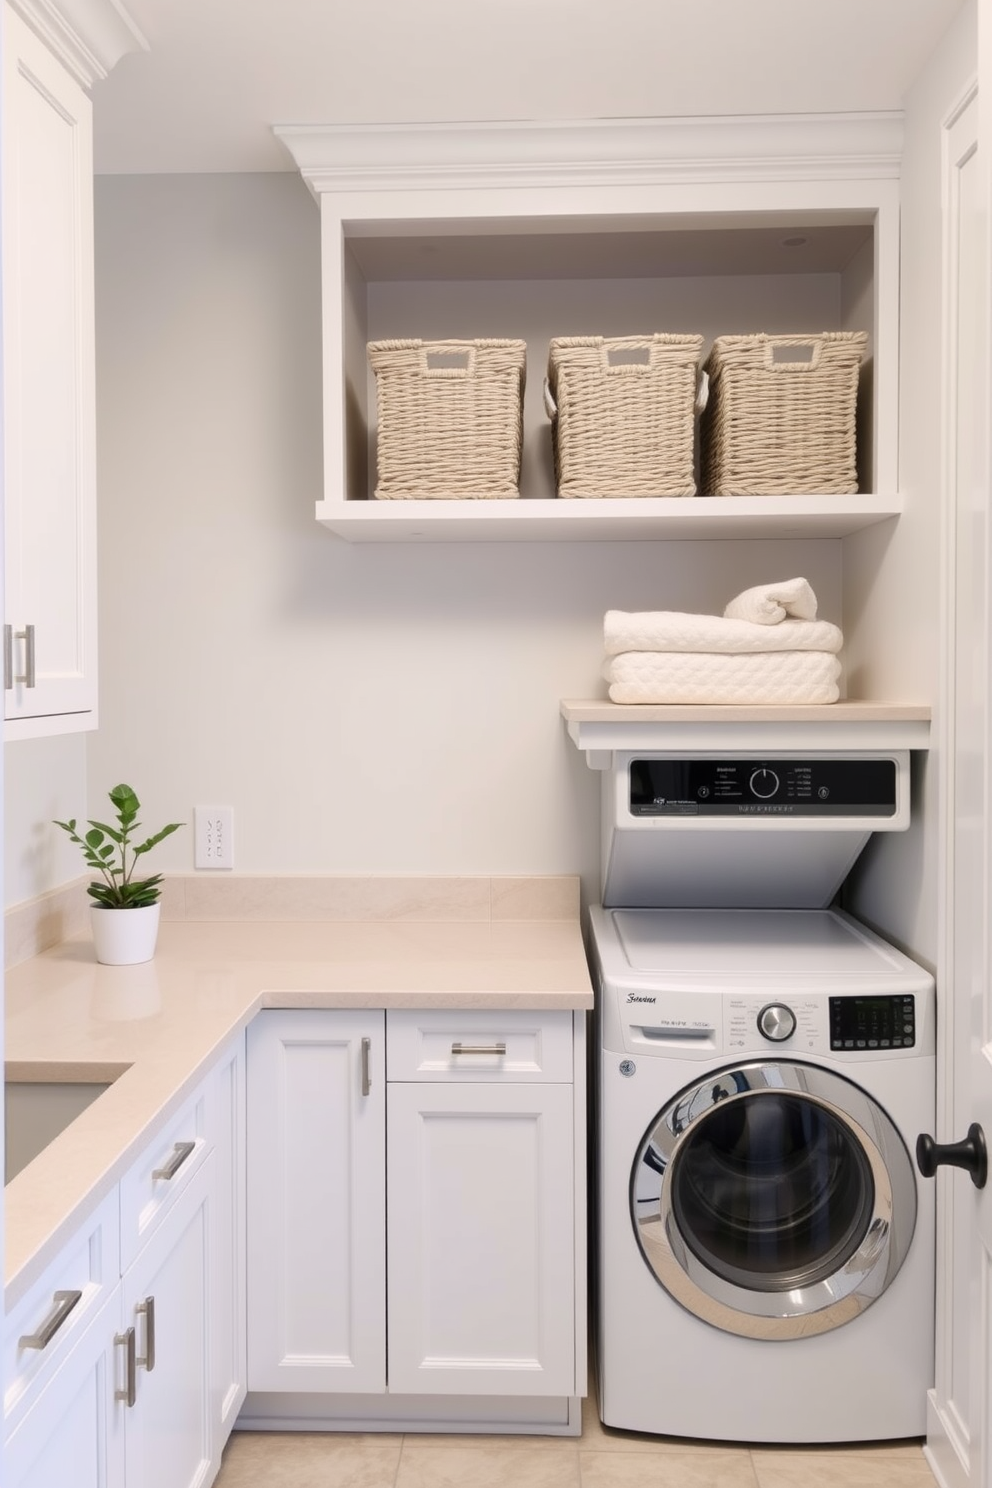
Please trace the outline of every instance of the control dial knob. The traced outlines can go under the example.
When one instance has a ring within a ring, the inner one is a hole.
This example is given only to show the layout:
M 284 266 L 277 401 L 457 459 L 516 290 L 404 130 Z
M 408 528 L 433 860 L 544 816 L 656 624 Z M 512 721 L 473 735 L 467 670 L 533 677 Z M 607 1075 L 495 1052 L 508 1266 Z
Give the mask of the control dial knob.
M 749 780 L 749 785 L 753 794 L 760 799 L 769 799 L 775 796 L 780 786 L 780 779 L 774 771 L 766 767 L 761 767 L 752 773 Z
M 783 1004 L 773 1003 L 765 1006 L 758 1014 L 757 1023 L 758 1029 L 762 1036 L 773 1042 L 783 1042 L 793 1035 L 796 1028 L 796 1017 L 791 1008 Z

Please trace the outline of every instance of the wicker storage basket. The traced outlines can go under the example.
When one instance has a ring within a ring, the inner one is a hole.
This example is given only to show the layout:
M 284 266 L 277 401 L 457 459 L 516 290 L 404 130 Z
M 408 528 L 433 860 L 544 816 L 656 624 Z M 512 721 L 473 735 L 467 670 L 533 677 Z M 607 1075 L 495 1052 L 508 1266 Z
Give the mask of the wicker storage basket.
M 659 334 L 635 337 L 560 337 L 550 342 L 546 391 L 548 412 L 552 419 L 556 488 L 561 498 L 690 496 L 694 494 L 695 401 L 702 336 Z
M 368 359 L 376 375 L 378 424 L 376 497 L 382 499 L 448 498 L 514 498 L 518 496 L 522 438 L 522 406 L 526 349 L 523 340 L 393 340 L 368 343 Z
M 707 495 L 848 494 L 857 492 L 855 421 L 859 372 L 867 337 L 864 333 L 829 332 L 812 336 L 758 335 L 717 337 L 704 368 L 710 379 L 709 400 L 701 422 L 702 488 Z

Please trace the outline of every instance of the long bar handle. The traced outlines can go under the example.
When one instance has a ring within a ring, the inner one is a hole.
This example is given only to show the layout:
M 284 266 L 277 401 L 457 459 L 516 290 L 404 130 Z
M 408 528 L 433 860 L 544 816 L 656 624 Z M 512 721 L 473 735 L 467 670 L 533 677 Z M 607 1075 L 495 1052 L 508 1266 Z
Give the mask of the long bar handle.
M 36 649 L 35 640 L 36 630 L 33 624 L 25 626 L 23 630 L 15 631 L 10 624 L 4 626 L 4 691 L 10 690 L 15 683 L 23 683 L 29 690 L 36 687 Z M 13 644 L 15 640 L 24 640 L 25 672 L 19 675 L 14 673 Z
M 451 1055 L 477 1055 L 504 1056 L 506 1052 L 506 1041 L 498 1041 L 490 1045 L 469 1045 L 458 1042 L 452 1042 L 451 1049 Z
M 362 1094 L 364 1098 L 370 1095 L 372 1086 L 371 1073 L 371 1038 L 363 1037 L 361 1041 L 361 1062 Z
M 152 1178 L 170 1181 L 195 1149 L 196 1145 L 195 1141 L 186 1141 L 174 1144 L 173 1154 L 163 1167 L 153 1170 Z
M 15 680 L 23 682 L 28 689 L 34 689 L 36 684 L 35 635 L 35 625 L 26 625 L 22 634 L 25 644 L 25 674 Z
M 155 1367 L 155 1299 L 153 1295 L 149 1295 L 140 1303 L 136 1305 L 135 1312 L 145 1317 L 145 1352 L 143 1356 L 137 1356 L 136 1361 L 137 1365 L 145 1368 L 148 1373 L 152 1372 Z
M 114 1344 L 126 1347 L 126 1383 L 124 1389 L 115 1389 L 115 1399 L 125 1402 L 129 1408 L 133 1408 L 136 1401 L 136 1358 L 135 1331 L 134 1327 L 128 1327 L 124 1333 L 114 1334 Z
M 79 1290 L 59 1290 L 53 1293 L 54 1306 L 36 1333 L 20 1336 L 18 1347 L 43 1350 L 59 1330 L 73 1309 L 81 1299 L 83 1293 Z

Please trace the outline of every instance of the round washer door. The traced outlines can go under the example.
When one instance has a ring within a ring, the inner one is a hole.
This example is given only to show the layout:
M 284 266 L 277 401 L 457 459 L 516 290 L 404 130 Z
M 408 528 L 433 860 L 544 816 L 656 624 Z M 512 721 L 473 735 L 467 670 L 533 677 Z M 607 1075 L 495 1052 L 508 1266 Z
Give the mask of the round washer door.
M 887 1114 L 865 1091 L 845 1078 L 819 1067 L 786 1061 L 762 1061 L 721 1069 L 681 1091 L 657 1116 L 639 1146 L 632 1171 L 630 1202 L 635 1234 L 644 1259 L 663 1287 L 693 1314 L 723 1330 L 749 1337 L 784 1340 L 825 1332 L 852 1320 L 888 1288 L 907 1255 L 916 1223 L 916 1177 L 906 1146 Z

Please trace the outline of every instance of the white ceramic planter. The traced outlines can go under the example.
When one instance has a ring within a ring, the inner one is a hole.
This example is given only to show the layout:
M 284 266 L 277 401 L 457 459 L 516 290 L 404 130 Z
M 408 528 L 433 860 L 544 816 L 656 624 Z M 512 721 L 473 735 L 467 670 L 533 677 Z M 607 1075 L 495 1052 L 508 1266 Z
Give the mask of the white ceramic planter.
M 97 961 L 107 965 L 128 965 L 141 963 L 151 960 L 154 954 L 159 923 L 160 903 L 145 907 L 126 909 L 109 909 L 91 905 L 90 910 L 91 922 Z

